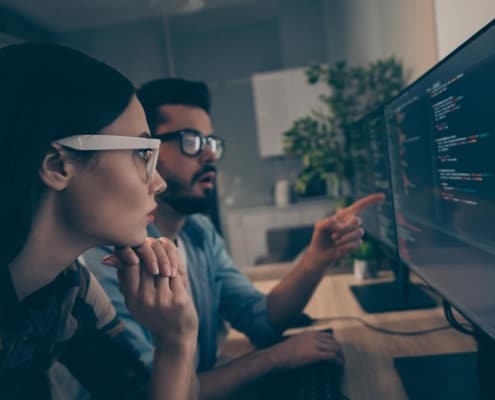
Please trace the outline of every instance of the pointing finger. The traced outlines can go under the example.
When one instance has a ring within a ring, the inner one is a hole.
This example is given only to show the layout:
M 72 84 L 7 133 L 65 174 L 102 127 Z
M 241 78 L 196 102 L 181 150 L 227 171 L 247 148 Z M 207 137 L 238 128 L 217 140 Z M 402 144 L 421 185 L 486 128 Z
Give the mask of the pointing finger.
M 345 216 L 349 214 L 356 214 L 373 205 L 384 201 L 385 197 L 384 193 L 374 193 L 358 200 L 349 206 L 339 211 L 338 214 L 340 216 Z

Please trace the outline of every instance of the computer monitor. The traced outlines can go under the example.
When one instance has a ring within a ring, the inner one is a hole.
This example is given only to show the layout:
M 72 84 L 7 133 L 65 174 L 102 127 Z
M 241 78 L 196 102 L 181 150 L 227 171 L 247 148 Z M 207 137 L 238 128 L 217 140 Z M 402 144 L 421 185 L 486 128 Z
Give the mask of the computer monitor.
M 394 273 L 394 281 L 351 286 L 352 292 L 364 311 L 372 313 L 434 307 L 437 303 L 417 285 L 411 285 L 407 267 L 400 263 L 398 258 L 397 241 L 394 220 L 394 212 L 391 183 L 388 148 L 384 111 L 383 107 L 379 107 L 352 125 L 351 134 L 351 158 L 353 170 L 352 190 L 354 198 L 360 198 L 375 192 L 383 192 L 386 196 L 385 201 L 360 213 L 366 233 L 366 238 L 374 243 L 378 247 L 377 260 L 379 264 L 387 263 L 391 266 Z
M 380 107 L 353 124 L 351 143 L 351 158 L 353 166 L 353 179 L 352 188 L 354 198 L 358 199 L 375 192 L 383 192 L 386 196 L 385 201 L 364 211 L 360 215 L 367 233 L 389 250 L 395 254 L 397 249 L 395 235 L 394 216 L 390 178 L 386 130 L 384 115 L 384 109 Z
M 404 380 L 406 390 L 412 400 L 431 393 L 428 385 L 439 390 L 436 399 L 481 398 L 484 389 L 490 393 L 487 398 L 495 398 L 491 376 L 478 387 L 475 377 L 477 356 L 479 376 L 492 375 L 495 352 L 495 97 L 495 20 L 468 41 L 408 87 L 385 107 L 393 187 L 394 202 L 400 259 L 418 274 L 473 325 L 479 346 L 478 354 L 458 358 L 459 369 L 454 372 L 448 369 L 449 361 L 442 365 L 439 358 L 425 359 L 426 363 L 421 363 L 416 360 L 397 360 L 396 365 Z M 463 383 L 456 393 L 448 395 L 440 390 L 457 381 Z

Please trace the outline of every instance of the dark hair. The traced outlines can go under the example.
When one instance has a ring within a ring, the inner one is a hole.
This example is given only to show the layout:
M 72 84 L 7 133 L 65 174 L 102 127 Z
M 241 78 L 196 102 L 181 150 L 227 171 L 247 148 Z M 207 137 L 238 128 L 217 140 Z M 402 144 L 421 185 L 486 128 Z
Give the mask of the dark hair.
M 145 84 L 137 91 L 137 95 L 143 107 L 146 114 L 148 124 L 153 132 L 157 124 L 164 121 L 160 120 L 160 116 L 157 112 L 157 107 L 164 105 L 184 105 L 202 108 L 206 113 L 210 114 L 210 94 L 207 86 L 204 82 L 193 81 L 177 78 L 165 78 L 151 81 Z
M 2 82 L 0 93 L 0 136 L 3 150 L 0 159 L 1 178 L 0 183 L 1 202 L 0 211 L 0 234 L 2 245 L 0 268 L 13 260 L 24 244 L 31 228 L 32 218 L 39 205 L 40 196 L 44 187 L 39 177 L 39 168 L 52 142 L 56 139 L 77 134 L 94 134 L 115 120 L 127 107 L 136 89 L 129 80 L 113 68 L 78 51 L 52 43 L 35 43 L 31 42 L 8 46 L 0 49 L 0 75 Z

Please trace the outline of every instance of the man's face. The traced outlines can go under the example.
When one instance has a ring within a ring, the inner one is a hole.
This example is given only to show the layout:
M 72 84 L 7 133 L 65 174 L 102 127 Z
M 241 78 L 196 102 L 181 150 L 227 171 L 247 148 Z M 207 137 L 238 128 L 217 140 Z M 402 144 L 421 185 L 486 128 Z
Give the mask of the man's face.
M 165 180 L 168 186 L 167 190 L 159 195 L 159 200 L 167 203 L 178 212 L 185 215 L 208 210 L 214 204 L 214 188 L 216 176 L 216 169 L 213 163 L 215 159 L 214 155 L 208 146 L 204 146 L 201 152 L 197 155 L 192 157 L 184 154 L 181 150 L 180 139 L 176 138 L 172 140 L 161 142 L 159 157 L 157 168 L 160 174 Z M 212 135 L 212 129 L 210 117 L 205 111 L 198 107 L 179 105 L 164 105 L 159 107 L 158 111 L 166 122 L 159 123 L 153 133 L 157 137 L 186 129 L 192 129 L 206 136 Z

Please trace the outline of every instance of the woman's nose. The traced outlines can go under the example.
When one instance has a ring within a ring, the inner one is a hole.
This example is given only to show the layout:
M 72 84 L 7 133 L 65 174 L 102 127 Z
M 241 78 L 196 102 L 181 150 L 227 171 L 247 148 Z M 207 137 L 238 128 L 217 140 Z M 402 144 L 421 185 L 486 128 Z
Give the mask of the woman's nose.
M 151 187 L 151 192 L 155 195 L 161 193 L 165 191 L 167 187 L 167 183 L 166 182 L 156 170 L 155 169 L 151 182 L 150 189 Z

